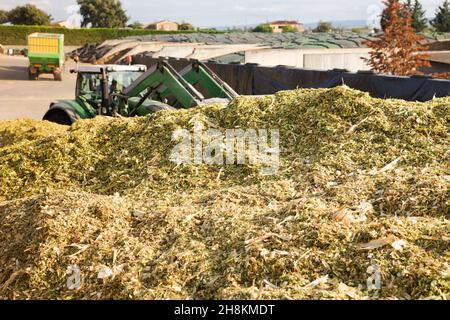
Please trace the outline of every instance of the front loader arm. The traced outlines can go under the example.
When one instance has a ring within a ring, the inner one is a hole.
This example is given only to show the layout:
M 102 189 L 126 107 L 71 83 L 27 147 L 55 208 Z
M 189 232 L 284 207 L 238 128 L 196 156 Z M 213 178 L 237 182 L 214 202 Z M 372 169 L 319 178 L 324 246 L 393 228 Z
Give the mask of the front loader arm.
M 180 74 L 187 82 L 193 86 L 198 85 L 209 93 L 211 97 L 216 98 L 222 98 L 232 100 L 239 95 L 226 83 L 222 80 L 210 69 L 206 65 L 199 61 L 195 60 L 180 72 Z M 170 90 L 168 88 L 160 94 L 163 97 L 170 94 Z
M 188 66 L 179 73 L 186 81 L 192 85 L 199 84 L 203 88 L 207 90 L 212 97 L 217 98 L 225 98 L 231 100 L 239 96 L 227 83 L 226 83 L 221 79 L 210 69 L 206 65 L 199 61 L 195 60 Z
M 122 93 L 123 96 L 132 97 L 137 97 L 142 92 L 147 89 L 149 93 L 159 89 L 165 92 L 166 96 L 173 95 L 176 99 L 184 108 L 188 108 L 198 106 L 204 98 L 195 88 L 184 79 L 165 61 L 159 61 L 156 65 L 152 67 L 125 89 Z

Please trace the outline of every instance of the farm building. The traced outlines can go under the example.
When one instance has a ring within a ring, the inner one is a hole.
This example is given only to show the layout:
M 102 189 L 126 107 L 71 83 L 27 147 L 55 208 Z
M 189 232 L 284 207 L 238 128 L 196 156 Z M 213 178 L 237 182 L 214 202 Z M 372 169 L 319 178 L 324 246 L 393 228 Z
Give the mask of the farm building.
M 305 30 L 304 26 L 300 23 L 296 21 L 272 21 L 274 22 L 269 22 L 268 24 L 272 29 L 274 34 L 275 33 L 282 33 L 285 27 L 292 27 L 298 31 L 299 32 L 304 32 Z
M 179 26 L 178 23 L 166 20 L 165 20 L 157 22 L 153 23 L 152 23 L 146 26 L 146 29 L 154 30 L 169 31 L 177 31 Z

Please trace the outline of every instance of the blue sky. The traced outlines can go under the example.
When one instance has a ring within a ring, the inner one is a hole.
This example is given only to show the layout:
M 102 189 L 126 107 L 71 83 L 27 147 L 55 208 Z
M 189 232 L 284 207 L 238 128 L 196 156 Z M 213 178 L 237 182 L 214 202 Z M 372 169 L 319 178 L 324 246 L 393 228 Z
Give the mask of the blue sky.
M 161 1 L 149 0 L 122 0 L 123 5 L 132 21 L 150 22 L 165 19 L 190 22 L 197 26 L 204 27 L 243 25 L 253 24 L 278 19 L 291 19 L 306 23 L 315 22 L 322 20 L 371 20 L 381 8 L 381 0 L 208 0 L 165 0 Z M 66 20 L 76 9 L 76 0 L 0 0 L 0 9 L 10 9 L 15 6 L 27 3 L 31 3 L 52 14 L 55 20 Z M 436 9 L 444 0 L 421 0 L 429 16 L 433 16 Z

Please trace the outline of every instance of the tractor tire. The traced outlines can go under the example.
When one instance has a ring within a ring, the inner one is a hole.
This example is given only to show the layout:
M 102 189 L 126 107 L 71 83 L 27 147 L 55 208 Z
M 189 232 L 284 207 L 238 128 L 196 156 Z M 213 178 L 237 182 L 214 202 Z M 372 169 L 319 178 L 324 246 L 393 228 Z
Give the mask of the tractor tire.
M 57 109 L 58 110 L 52 110 L 46 114 L 43 120 L 46 120 L 58 124 L 72 126 L 73 122 L 69 115 L 65 112 Z

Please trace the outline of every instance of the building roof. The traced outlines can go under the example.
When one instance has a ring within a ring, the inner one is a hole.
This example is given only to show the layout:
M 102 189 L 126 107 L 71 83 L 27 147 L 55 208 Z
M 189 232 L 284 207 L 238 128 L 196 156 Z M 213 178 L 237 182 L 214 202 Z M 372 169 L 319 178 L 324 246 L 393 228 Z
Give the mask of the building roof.
M 166 22 L 170 23 L 173 23 L 178 24 L 177 22 L 166 20 L 162 20 L 160 21 L 154 22 L 147 25 L 154 25 L 162 23 L 168 23 Z
M 52 25 L 57 26 L 69 27 L 73 27 L 72 23 L 66 20 L 61 20 L 63 21 L 57 21 L 52 23 Z
M 284 20 L 280 20 L 278 21 L 274 21 L 267 23 L 270 24 L 275 24 L 280 25 L 284 24 L 284 25 L 301 24 L 297 21 L 290 21 Z

